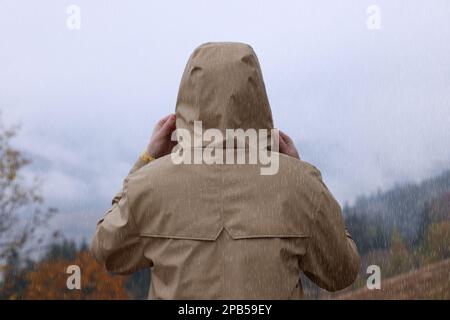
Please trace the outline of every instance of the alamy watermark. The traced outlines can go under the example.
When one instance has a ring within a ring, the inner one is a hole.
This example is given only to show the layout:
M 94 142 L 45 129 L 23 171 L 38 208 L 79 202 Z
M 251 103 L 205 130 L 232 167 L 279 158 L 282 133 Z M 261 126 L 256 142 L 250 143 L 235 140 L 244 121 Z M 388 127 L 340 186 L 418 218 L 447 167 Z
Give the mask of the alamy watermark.
M 366 25 L 367 29 L 372 30 L 380 30 L 381 28 L 381 8 L 377 5 L 369 5 L 371 6 L 367 7 L 366 12 L 368 15 L 366 22 Z
M 366 283 L 367 289 L 372 290 L 377 289 L 381 289 L 381 268 L 377 265 L 371 265 L 367 267 L 367 269 L 366 273 L 370 275 L 367 279 Z
M 68 16 L 66 20 L 66 24 L 67 28 L 71 31 L 76 30 L 80 30 L 81 28 L 81 8 L 77 5 L 71 5 L 66 8 L 66 12 Z
M 171 159 L 174 164 L 247 164 L 261 164 L 260 171 L 260 175 L 273 175 L 278 173 L 279 167 L 279 133 L 277 129 L 226 129 L 224 134 L 220 129 L 209 128 L 203 131 L 202 121 L 194 121 L 194 127 L 193 132 L 187 129 L 179 128 L 174 131 L 171 137 L 172 141 L 178 141 L 178 145 L 171 154 Z
M 66 273 L 71 275 L 67 278 L 66 283 L 66 285 L 69 290 L 81 290 L 81 270 L 79 266 L 77 265 L 69 265 L 66 270 Z

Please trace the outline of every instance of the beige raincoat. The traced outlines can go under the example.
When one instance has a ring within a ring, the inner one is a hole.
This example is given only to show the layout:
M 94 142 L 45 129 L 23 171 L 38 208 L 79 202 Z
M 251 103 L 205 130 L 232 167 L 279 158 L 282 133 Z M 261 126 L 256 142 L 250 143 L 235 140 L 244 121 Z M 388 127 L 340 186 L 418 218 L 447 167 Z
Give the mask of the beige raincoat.
M 114 198 L 112 207 L 98 224 L 92 247 L 93 256 L 108 270 L 120 274 L 131 273 L 141 268 L 150 268 L 152 273 L 149 298 L 156 299 L 297 299 L 303 297 L 300 276 L 302 272 L 319 286 L 331 291 L 340 290 L 352 284 L 360 268 L 360 261 L 355 244 L 346 231 L 340 207 L 323 182 L 320 173 L 314 166 L 294 158 L 280 154 L 278 174 L 272 175 L 260 175 L 259 164 L 174 164 L 170 155 L 158 159 L 145 166 L 139 160 L 125 180 L 123 190 Z M 203 129 L 216 128 L 223 132 L 228 128 L 273 129 L 272 116 L 259 64 L 255 54 L 249 45 L 234 43 L 207 43 L 196 49 L 188 62 L 182 78 L 176 107 L 177 127 L 192 130 L 194 120 L 203 120 Z

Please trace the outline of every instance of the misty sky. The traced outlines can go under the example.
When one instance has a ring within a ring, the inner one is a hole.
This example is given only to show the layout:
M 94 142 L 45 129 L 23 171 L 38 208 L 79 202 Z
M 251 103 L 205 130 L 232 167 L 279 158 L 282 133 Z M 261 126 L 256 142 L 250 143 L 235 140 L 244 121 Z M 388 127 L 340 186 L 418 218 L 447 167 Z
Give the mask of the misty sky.
M 187 59 L 195 47 L 208 41 L 237 41 L 250 43 L 259 57 L 276 125 L 293 137 L 303 159 L 314 164 L 321 170 L 326 182 L 341 204 L 353 201 L 358 195 L 386 189 L 397 183 L 420 180 L 450 167 L 450 0 L 418 1 L 311 1 L 309 5 L 302 1 L 78 1 L 44 0 L 38 1 L 0 0 L 0 107 L 5 124 L 21 123 L 22 129 L 16 144 L 35 161 L 26 174 L 45 177 L 44 191 L 48 205 L 58 207 L 60 212 L 53 222 L 69 237 L 90 237 L 95 227 L 95 222 L 109 206 L 110 201 L 136 158 L 145 147 L 154 123 L 163 116 L 174 111 L 179 82 Z M 381 10 L 381 30 L 368 30 L 366 7 L 375 3 Z M 81 30 L 67 29 L 67 7 L 72 4 L 81 7 Z

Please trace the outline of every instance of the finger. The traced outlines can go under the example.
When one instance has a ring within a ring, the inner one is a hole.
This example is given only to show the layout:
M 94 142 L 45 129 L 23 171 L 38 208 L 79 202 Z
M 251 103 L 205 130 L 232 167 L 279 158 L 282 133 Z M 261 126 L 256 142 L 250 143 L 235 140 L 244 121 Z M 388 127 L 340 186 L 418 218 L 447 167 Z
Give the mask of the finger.
M 279 135 L 279 150 L 282 151 L 286 150 L 288 147 L 287 143 L 285 141 L 281 135 Z
M 170 114 L 166 116 L 159 120 L 156 126 L 160 128 L 161 128 L 168 119 L 172 114 Z
M 292 139 L 286 134 L 280 130 L 279 129 L 280 135 L 284 141 L 285 141 L 287 145 L 289 145 L 293 143 Z
M 278 129 L 279 140 L 284 142 L 286 144 L 288 143 L 288 139 L 287 141 L 286 136 L 281 130 Z
M 164 135 L 169 135 L 173 132 L 174 128 L 175 130 L 176 118 L 174 114 L 171 114 L 166 120 L 163 124 L 160 130 L 160 132 Z
M 277 136 L 279 141 L 283 140 L 283 138 L 281 134 L 281 130 L 280 130 L 276 128 L 275 129 L 274 134 L 275 132 L 275 139 Z
M 283 131 L 279 130 L 279 133 L 281 137 L 285 140 L 289 140 L 285 138 L 289 137 L 283 132 Z

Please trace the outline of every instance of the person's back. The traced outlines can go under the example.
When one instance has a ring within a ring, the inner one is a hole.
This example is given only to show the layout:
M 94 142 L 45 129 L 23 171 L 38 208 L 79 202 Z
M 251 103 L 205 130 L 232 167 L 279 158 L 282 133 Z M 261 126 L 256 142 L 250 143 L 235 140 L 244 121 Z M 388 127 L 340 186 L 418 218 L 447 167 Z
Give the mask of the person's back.
M 126 179 L 123 192 L 115 198 L 113 207 L 99 223 L 93 245 L 93 253 L 108 270 L 119 273 L 129 273 L 143 267 L 151 268 L 152 273 L 149 297 L 159 299 L 289 299 L 302 297 L 300 278 L 301 271 L 323 288 L 334 291 L 344 288 L 353 282 L 359 270 L 359 258 L 355 245 L 346 232 L 339 206 L 322 181 L 319 171 L 311 165 L 293 157 L 273 152 L 278 160 L 276 172 L 266 175 L 261 173 L 265 165 L 258 162 L 237 164 L 233 161 L 176 164 L 172 154 L 161 157 L 144 166 L 141 160 Z M 202 129 L 215 129 L 225 137 L 221 144 L 222 151 L 219 157 L 238 159 L 239 147 L 226 144 L 228 129 L 273 130 L 272 117 L 257 59 L 250 47 L 244 44 L 220 43 L 200 46 L 192 55 L 184 72 L 177 103 L 176 126 L 196 136 L 195 121 L 202 121 Z M 207 144 L 202 143 L 182 152 L 206 154 Z M 244 159 L 249 159 L 252 149 L 244 151 Z

